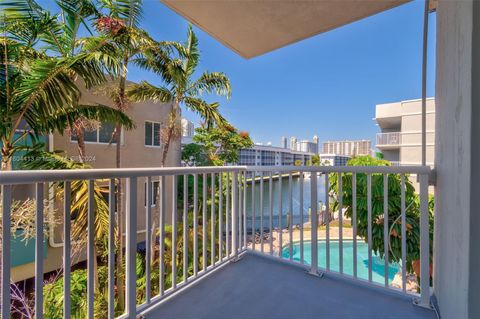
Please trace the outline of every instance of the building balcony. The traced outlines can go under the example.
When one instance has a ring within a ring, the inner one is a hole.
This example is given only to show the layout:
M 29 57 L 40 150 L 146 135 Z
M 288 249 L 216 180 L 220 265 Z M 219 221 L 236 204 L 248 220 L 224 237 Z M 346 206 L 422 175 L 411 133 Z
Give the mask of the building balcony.
M 377 148 L 382 149 L 396 149 L 400 147 L 401 143 L 401 132 L 391 132 L 387 133 L 377 133 L 376 138 L 376 144 Z
M 35 203 L 45 203 L 48 194 L 46 185 L 60 188 L 64 196 L 57 196 L 58 215 L 62 217 L 63 245 L 59 268 L 66 284 L 62 286 L 63 318 L 69 318 L 81 307 L 72 303 L 72 272 L 84 268 L 87 276 L 85 318 L 92 318 L 100 295 L 95 292 L 95 248 L 98 243 L 93 232 L 99 212 L 94 200 L 95 183 L 106 182 L 109 201 L 105 262 L 98 258 L 99 267 L 106 267 L 108 276 L 100 276 L 100 287 L 105 287 L 105 318 L 294 318 L 435 318 L 435 314 L 430 308 L 430 247 L 428 199 L 428 179 L 431 172 L 429 167 L 258 167 L 230 166 L 135 169 L 101 169 L 58 171 L 24 171 L 0 172 L 0 182 L 2 194 L 2 318 L 10 318 L 13 296 L 8 284 L 15 269 L 11 264 L 11 221 L 15 211 L 15 186 L 28 184 L 35 186 Z M 74 195 L 70 191 L 75 184 L 83 181 L 88 185 L 87 231 L 85 235 L 86 262 L 75 265 L 71 250 L 76 239 L 71 236 Z M 36 204 L 35 258 L 32 294 L 36 311 L 48 318 L 48 309 L 43 307 L 47 292 L 43 289 L 48 280 L 44 266 L 44 216 L 48 207 Z M 125 180 L 125 256 L 119 257 L 115 248 L 115 179 Z M 409 272 L 407 238 L 412 226 L 412 214 L 418 216 L 416 234 L 419 239 L 418 274 L 421 279 L 417 282 Z M 394 221 L 383 223 L 388 211 L 389 178 L 398 178 L 401 191 L 398 195 L 402 204 L 399 212 L 389 212 Z M 420 183 L 418 212 L 412 213 L 411 197 L 406 196 L 408 174 L 418 174 Z M 146 192 L 145 203 L 156 203 L 139 210 L 137 204 L 144 199 L 136 186 L 159 180 L 158 193 Z M 118 303 L 118 281 L 125 277 L 125 310 L 119 313 L 113 309 Z M 368 214 L 368 235 L 361 236 L 359 218 Z M 399 246 L 401 250 L 387 250 L 384 255 L 373 248 L 374 243 L 388 247 Z M 120 257 L 125 264 L 124 274 L 118 278 L 115 259 Z M 249 179 L 259 173 L 265 178 Z M 378 199 L 384 209 L 379 215 Z M 379 199 L 378 188 L 384 196 Z

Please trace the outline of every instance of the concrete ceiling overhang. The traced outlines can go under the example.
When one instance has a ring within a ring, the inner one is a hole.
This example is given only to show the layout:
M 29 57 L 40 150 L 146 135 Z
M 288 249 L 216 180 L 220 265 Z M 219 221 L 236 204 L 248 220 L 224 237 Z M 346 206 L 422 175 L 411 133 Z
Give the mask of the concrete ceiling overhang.
M 336 28 L 389 9 L 410 1 L 411 0 L 160 0 L 166 5 L 243 57 L 251 58 L 310 37 Z

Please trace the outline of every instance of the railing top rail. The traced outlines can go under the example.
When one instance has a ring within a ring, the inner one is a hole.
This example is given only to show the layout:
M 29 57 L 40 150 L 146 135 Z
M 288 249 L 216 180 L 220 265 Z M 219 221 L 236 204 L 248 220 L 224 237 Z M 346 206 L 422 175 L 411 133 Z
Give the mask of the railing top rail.
M 218 166 L 212 167 L 177 167 L 153 168 L 89 169 L 67 170 L 29 170 L 0 172 L 0 185 L 12 184 L 25 184 L 39 182 L 50 182 L 101 179 L 123 178 L 136 177 L 161 176 L 191 174 L 214 173 L 240 171 L 286 172 L 309 172 L 332 173 L 338 172 L 349 173 L 379 173 L 428 174 L 433 170 L 428 166 L 321 166 Z
M 332 173 L 338 172 L 347 173 L 374 173 L 409 174 L 407 173 L 416 174 L 429 174 L 432 170 L 430 166 L 415 166 L 410 166 L 246 166 L 246 171 L 273 172 L 309 172 Z
M 101 179 L 138 177 L 161 176 L 192 174 L 213 173 L 243 171 L 247 168 L 244 166 L 209 166 L 207 167 L 184 167 L 144 168 L 119 168 L 97 169 L 56 170 L 30 170 L 8 171 L 0 172 L 0 185 L 4 184 L 25 184 L 39 182 L 50 182 Z

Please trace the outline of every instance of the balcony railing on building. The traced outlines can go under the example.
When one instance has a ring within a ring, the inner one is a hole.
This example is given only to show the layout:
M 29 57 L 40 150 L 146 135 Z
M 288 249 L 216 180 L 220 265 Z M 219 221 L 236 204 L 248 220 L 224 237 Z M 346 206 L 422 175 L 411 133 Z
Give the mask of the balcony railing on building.
M 401 133 L 399 132 L 391 132 L 387 133 L 377 133 L 376 138 L 376 144 L 379 145 L 401 145 Z
M 71 231 L 72 215 L 72 184 L 78 181 L 86 181 L 88 185 L 88 232 L 86 236 L 86 265 L 87 279 L 86 318 L 93 318 L 97 293 L 94 289 L 94 278 L 96 206 L 93 199 L 95 183 L 99 181 L 107 182 L 109 201 L 106 292 L 108 303 L 108 318 L 136 318 L 180 289 L 186 289 L 194 282 L 246 253 L 265 255 L 307 269 L 312 274 L 331 273 L 364 285 L 377 287 L 416 298 L 420 305 L 428 306 L 430 295 L 430 247 L 428 187 L 429 167 L 257 167 L 232 166 L 226 167 L 79 170 L 69 171 L 32 171 L 0 172 L 2 207 L 2 319 L 11 318 L 11 219 L 13 212 L 13 188 L 20 184 L 30 184 L 36 187 L 35 279 L 34 288 L 36 318 L 42 318 L 45 312 L 44 305 L 44 198 L 48 194 L 46 185 L 60 187 L 65 191 L 60 203 L 65 243 L 63 250 L 63 318 L 71 318 L 73 306 L 71 293 L 72 267 Z M 115 179 L 122 179 L 126 182 L 125 274 L 119 277 L 116 270 L 115 227 Z M 420 254 L 418 258 L 420 282 L 413 290 L 407 286 L 407 261 L 412 247 L 407 247 L 407 234 L 412 231 L 413 224 L 419 224 L 416 230 Z M 139 182 L 149 184 L 154 180 L 159 180 L 158 195 L 150 190 L 146 192 L 146 203 L 156 202 L 159 210 L 155 213 L 149 203 L 141 212 L 137 207 Z M 412 206 L 407 197 L 408 174 L 418 174 L 420 186 L 418 213 L 412 212 Z M 389 216 L 389 193 L 390 178 L 398 178 L 398 189 L 393 193 L 399 205 L 398 216 L 394 221 Z M 123 277 L 125 285 L 125 310 L 123 314 L 115 314 L 117 284 Z M 138 217 L 145 219 L 144 254 L 138 254 Z M 380 252 L 373 244 L 380 231 L 382 247 L 400 246 L 399 256 L 392 257 L 390 248 Z M 144 268 L 145 287 L 138 289 L 137 272 L 140 263 Z M 384 210 L 378 216 L 378 197 L 376 189 L 383 189 L 380 207 Z M 366 263 L 359 260 L 359 250 L 365 250 Z M 399 280 L 396 285 L 391 281 L 392 269 Z M 365 232 L 359 230 L 360 220 L 365 221 Z M 398 260 L 393 268 L 391 259 Z M 378 268 L 384 276 L 377 276 Z M 167 220 L 175 221 L 168 227 Z M 346 222 L 350 225 L 347 233 Z

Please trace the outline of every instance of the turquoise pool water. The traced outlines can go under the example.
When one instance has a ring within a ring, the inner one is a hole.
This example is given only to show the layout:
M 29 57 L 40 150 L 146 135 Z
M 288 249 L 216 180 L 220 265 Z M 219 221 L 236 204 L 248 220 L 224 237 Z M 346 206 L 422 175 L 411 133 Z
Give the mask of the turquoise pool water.
M 366 243 L 357 241 L 357 277 L 368 280 L 368 246 Z M 351 275 L 353 276 L 353 241 L 343 241 L 343 270 L 344 274 Z M 384 284 L 385 278 L 384 260 L 372 252 L 372 280 L 377 283 Z M 339 272 L 339 245 L 338 241 L 330 241 L 330 269 Z M 318 265 L 322 268 L 326 268 L 326 245 L 325 241 L 318 241 Z M 396 273 L 399 271 L 400 267 L 397 263 L 390 263 L 388 269 L 388 275 L 389 283 L 391 283 Z M 304 262 L 309 265 L 311 261 L 311 242 L 304 242 Z M 294 243 L 292 256 L 294 261 L 300 262 L 300 243 Z M 288 245 L 283 248 L 282 254 L 283 258 L 289 259 L 289 247 Z

